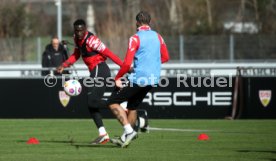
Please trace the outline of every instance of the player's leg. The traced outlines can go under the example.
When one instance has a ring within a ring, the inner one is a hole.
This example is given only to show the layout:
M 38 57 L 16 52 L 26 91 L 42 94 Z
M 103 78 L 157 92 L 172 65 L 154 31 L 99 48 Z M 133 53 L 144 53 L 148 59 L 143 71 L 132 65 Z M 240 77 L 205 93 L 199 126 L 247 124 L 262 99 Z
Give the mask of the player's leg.
M 127 109 L 127 101 L 124 102 L 120 104 L 123 108 L 126 113 L 127 113 L 128 119 L 128 120 L 135 131 L 138 132 L 140 130 L 142 132 L 148 132 L 148 120 L 147 111 L 144 109 L 137 109 L 137 113 L 135 110 L 130 110 L 132 111 L 129 110 Z M 136 118 L 136 122 L 134 119 L 131 118 L 135 117 L 136 114 L 137 120 Z M 129 112 L 129 111 L 130 111 L 130 115 Z M 136 139 L 138 136 L 137 134 L 137 136 Z M 133 114 L 131 113 L 135 113 Z M 135 115 L 133 116 L 131 115 Z
M 137 112 L 137 120 L 136 122 L 138 123 L 136 123 L 141 132 L 149 132 L 149 125 L 147 111 L 143 109 L 138 109 Z
M 134 110 L 128 109 L 127 118 L 129 122 L 135 131 L 138 131 L 139 129 L 137 124 L 136 126 L 137 122 L 137 110 Z
M 121 146 L 121 147 L 125 147 L 129 145 L 130 141 L 137 135 L 137 133 L 132 127 L 127 118 L 126 112 L 123 109 L 118 103 L 114 103 L 110 105 L 109 106 L 109 107 L 118 120 L 120 122 L 124 129 L 123 133 L 120 138 L 116 140 L 116 139 L 112 141 L 112 142 Z
M 128 118 L 136 131 L 138 132 L 140 124 L 139 116 L 137 110 L 138 106 L 140 105 L 147 94 L 152 88 L 152 86 L 147 86 L 143 87 L 139 87 L 139 89 L 137 93 L 129 99 L 127 106 L 128 112 Z
M 137 135 L 136 131 L 134 130 L 133 129 L 129 121 L 128 120 L 126 112 L 120 104 L 123 102 L 128 101 L 128 99 L 135 95 L 135 93 L 137 93 L 136 87 L 130 86 L 128 83 L 127 86 L 121 89 L 120 90 L 116 89 L 113 91 L 108 101 L 108 105 L 111 110 L 123 127 L 124 129 L 123 133 L 119 139 L 113 139 L 111 140 L 112 142 L 121 146 L 124 147 L 128 145 L 131 139 Z M 126 142 L 128 142 L 128 144 L 126 145 L 122 145 Z
M 102 120 L 102 116 L 100 112 L 100 109 L 108 107 L 106 101 L 102 100 L 102 98 L 106 89 L 105 82 L 106 78 L 110 76 L 110 71 L 108 67 L 105 63 L 101 63 L 92 71 L 91 72 L 91 76 L 94 80 L 94 84 L 92 87 L 88 87 L 88 106 L 90 114 L 93 119 L 95 124 L 98 129 L 99 135 L 93 142 L 92 140 L 92 144 L 103 144 L 109 141 L 109 137 Z
M 128 104 L 128 109 L 132 111 L 133 110 L 130 115 L 130 119 L 134 121 L 135 123 L 136 119 L 134 117 L 136 109 L 136 108 L 142 101 L 144 99 L 137 96 L 140 94 L 146 93 L 142 96 L 143 98 L 149 90 L 147 90 L 147 92 L 141 92 L 145 90 L 146 89 L 135 84 L 131 86 L 129 85 L 123 88 L 119 91 L 114 91 L 111 96 L 108 103 L 110 108 L 119 121 L 124 127 L 124 131 L 119 140 L 118 139 L 113 141 L 113 143 L 115 143 L 121 146 L 121 147 L 125 147 L 129 145 L 132 140 L 137 134 L 137 133 L 132 127 L 129 121 L 125 112 L 121 106 L 119 104 L 127 100 L 129 101 Z M 132 107 L 134 108 L 129 108 L 129 104 Z M 138 100 L 133 100 L 136 99 Z
M 127 115 L 129 123 L 130 123 L 133 128 L 136 127 L 136 124 L 134 119 L 132 119 L 134 114 L 135 115 L 136 115 L 136 111 L 132 110 L 131 111 L 127 109 L 127 106 L 128 102 L 126 101 L 122 103 L 121 102 L 120 106 L 123 107 L 123 108 Z
M 93 141 L 92 140 L 92 144 L 103 144 L 109 141 L 109 137 L 105 128 L 102 120 L 102 116 L 100 112 L 100 108 L 106 107 L 106 103 L 102 100 L 101 101 L 101 96 L 103 95 L 105 90 L 104 87 L 89 87 L 88 92 L 89 90 L 88 97 L 88 108 L 91 116 L 98 130 L 99 135 L 100 136 Z
M 124 129 L 124 131 L 121 137 L 120 138 L 122 142 L 122 143 L 126 141 L 126 137 L 128 136 L 132 136 L 131 137 L 136 135 L 136 131 L 134 130 L 133 129 L 129 121 L 128 120 L 127 115 L 125 111 L 120 105 L 119 103 L 113 103 L 109 105 L 109 109 L 110 108 L 112 112 L 118 120 L 123 127 Z

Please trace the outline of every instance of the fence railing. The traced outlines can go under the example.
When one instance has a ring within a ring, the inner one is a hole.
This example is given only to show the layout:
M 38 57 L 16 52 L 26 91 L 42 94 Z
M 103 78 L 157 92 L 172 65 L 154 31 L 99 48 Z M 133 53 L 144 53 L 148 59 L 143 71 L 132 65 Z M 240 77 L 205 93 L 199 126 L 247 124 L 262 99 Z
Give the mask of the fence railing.
M 241 76 L 252 77 L 276 77 L 276 63 L 167 63 L 162 65 L 161 76 L 168 77 L 173 77 L 182 76 L 193 77 L 216 76 L 229 76 L 233 77 L 238 73 L 236 73 L 238 68 L 241 69 Z M 50 71 L 50 73 L 54 73 L 56 69 L 54 68 L 42 68 L 40 64 L 11 64 L 7 65 L 0 65 L 0 78 L 43 78 L 46 76 L 41 75 L 42 71 Z M 77 64 L 69 68 L 64 69 L 70 71 L 69 75 L 79 77 L 88 77 L 90 74 L 86 65 L 82 64 Z M 119 66 L 113 63 L 108 65 L 110 68 L 112 77 L 115 77 L 119 70 Z
M 246 61 L 252 62 L 256 61 L 260 62 L 267 61 L 269 62 L 276 61 L 276 35 L 199 35 L 195 36 L 189 35 L 180 35 L 178 36 L 164 36 L 164 38 L 168 48 L 172 62 L 177 62 L 177 63 L 198 61 L 209 62 L 241 62 Z M 5 62 L 10 63 L 18 62 L 25 63 L 34 63 L 41 64 L 41 56 L 45 47 L 50 41 L 49 37 L 42 38 L 37 37 L 35 38 L 12 38 L 0 39 L 0 62 L 3 63 Z M 115 53 L 124 58 L 128 43 L 127 44 L 127 39 L 121 38 L 113 39 L 101 38 L 104 43 Z M 73 46 L 69 46 L 70 53 L 72 52 Z M 72 42 L 71 37 L 68 40 Z
M 228 62 L 251 61 L 272 61 L 276 59 L 276 35 L 231 35 L 209 36 L 187 36 L 181 35 L 177 37 L 165 37 L 166 42 L 172 59 L 180 62 L 189 61 L 203 61 L 201 60 L 210 61 L 224 61 Z

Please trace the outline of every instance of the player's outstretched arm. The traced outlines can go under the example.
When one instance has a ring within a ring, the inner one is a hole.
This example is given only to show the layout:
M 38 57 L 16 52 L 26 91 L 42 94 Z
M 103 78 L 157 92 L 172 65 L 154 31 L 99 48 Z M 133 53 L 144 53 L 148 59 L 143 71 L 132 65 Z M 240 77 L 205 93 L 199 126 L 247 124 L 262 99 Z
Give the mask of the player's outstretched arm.
M 56 72 L 60 74 L 63 72 L 64 68 L 61 64 L 60 67 L 59 65 L 56 69 Z
M 102 54 L 107 57 L 109 58 L 115 63 L 121 67 L 122 67 L 123 63 L 121 59 L 115 54 L 112 52 L 106 47 L 104 51 L 102 51 Z
M 111 59 L 112 61 L 121 67 L 123 63 L 119 57 L 106 47 L 106 45 L 96 36 L 90 36 L 92 37 L 88 38 L 87 42 L 87 46 L 93 50 L 98 52 L 104 56 Z
M 56 69 L 57 72 L 61 74 L 63 72 L 64 68 L 66 68 L 70 66 L 76 62 L 79 58 L 80 57 L 80 53 L 79 53 L 78 49 L 75 48 L 74 53 L 66 60 L 61 64 L 63 65 L 58 66 Z

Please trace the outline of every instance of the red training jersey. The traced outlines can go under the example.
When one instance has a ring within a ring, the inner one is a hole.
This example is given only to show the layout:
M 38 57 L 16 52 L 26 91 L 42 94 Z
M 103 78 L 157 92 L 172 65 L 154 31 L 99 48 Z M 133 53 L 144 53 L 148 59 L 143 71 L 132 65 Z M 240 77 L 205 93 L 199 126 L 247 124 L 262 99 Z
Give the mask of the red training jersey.
M 100 63 L 105 61 L 108 57 L 109 58 L 115 63 L 121 67 L 123 63 L 117 55 L 116 55 L 107 48 L 96 35 L 90 35 L 90 37 L 87 31 L 83 39 L 81 40 L 77 40 L 74 35 L 75 46 L 74 53 L 61 65 L 66 68 L 70 66 L 73 64 L 80 58 L 81 54 L 80 50 L 77 46 L 82 47 L 84 42 L 86 47 L 87 52 L 96 52 L 97 54 L 90 56 L 82 56 L 82 59 L 89 69 L 89 71 L 93 70 L 95 66 L 96 66 Z M 83 41 L 87 40 L 86 41 L 86 42 Z

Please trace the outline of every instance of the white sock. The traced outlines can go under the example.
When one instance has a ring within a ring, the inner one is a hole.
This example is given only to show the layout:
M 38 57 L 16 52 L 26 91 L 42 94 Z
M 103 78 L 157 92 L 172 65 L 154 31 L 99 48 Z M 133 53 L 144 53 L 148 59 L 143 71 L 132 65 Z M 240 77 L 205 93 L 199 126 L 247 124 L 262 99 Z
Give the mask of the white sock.
M 124 124 L 124 133 L 128 134 L 133 132 L 133 129 L 131 125 L 130 124 L 126 124 L 125 126 Z
M 123 129 L 124 127 L 124 131 L 122 135 L 121 134 L 121 139 L 124 143 L 125 142 L 125 138 L 126 140 L 125 135 L 126 134 L 128 134 L 133 132 L 133 129 L 131 125 L 129 124 L 125 124 L 127 125 L 124 125 Z
M 99 135 L 105 135 L 107 133 L 104 127 L 103 126 L 98 129 L 99 133 Z

